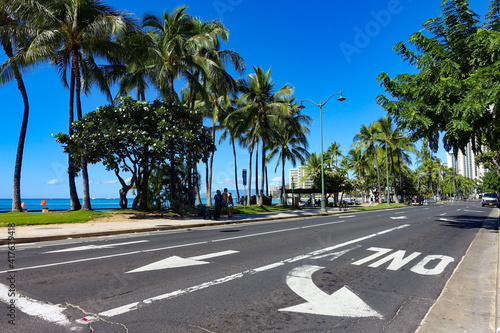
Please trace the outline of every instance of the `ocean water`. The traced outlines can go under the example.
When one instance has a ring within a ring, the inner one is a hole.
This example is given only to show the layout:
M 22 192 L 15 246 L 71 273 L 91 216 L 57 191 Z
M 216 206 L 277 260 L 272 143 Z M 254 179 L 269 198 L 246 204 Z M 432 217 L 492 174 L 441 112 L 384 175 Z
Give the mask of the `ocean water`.
M 66 210 L 70 209 L 70 198 L 66 199 L 26 199 L 20 200 L 26 205 L 23 207 L 29 211 L 41 211 L 45 207 L 49 208 L 49 210 Z M 106 210 L 120 208 L 119 203 L 119 199 L 117 198 L 105 199 L 107 198 L 96 198 L 91 200 L 92 209 L 97 210 Z M 11 211 L 12 207 L 12 199 L 0 199 L 0 212 Z M 128 198 L 128 208 L 132 208 L 131 207 L 134 198 Z M 279 203 L 279 199 L 273 198 L 273 204 Z M 46 200 L 46 205 L 41 205 L 41 200 Z M 202 198 L 202 202 L 206 205 L 206 198 Z
M 44 199 L 26 199 L 20 200 L 26 205 L 23 207 L 29 211 L 41 211 L 43 207 L 47 207 L 50 210 L 66 210 L 70 209 L 70 198 L 66 199 L 46 199 L 46 204 L 41 206 L 41 201 Z M 119 199 L 91 199 L 91 205 L 94 210 L 100 210 L 120 208 L 119 203 Z M 12 199 L 0 199 L 0 211 L 10 211 L 12 208 Z M 131 206 L 133 199 L 129 199 L 129 206 Z

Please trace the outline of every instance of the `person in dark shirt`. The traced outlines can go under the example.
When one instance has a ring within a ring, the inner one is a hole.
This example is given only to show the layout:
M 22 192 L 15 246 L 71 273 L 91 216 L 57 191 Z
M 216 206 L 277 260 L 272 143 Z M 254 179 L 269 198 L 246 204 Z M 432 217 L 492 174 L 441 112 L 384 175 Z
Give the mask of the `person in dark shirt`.
M 214 198 L 215 210 L 214 215 L 214 219 L 219 221 L 220 217 L 222 206 L 223 196 L 222 198 L 221 191 L 219 190 L 217 190 L 215 195 Z

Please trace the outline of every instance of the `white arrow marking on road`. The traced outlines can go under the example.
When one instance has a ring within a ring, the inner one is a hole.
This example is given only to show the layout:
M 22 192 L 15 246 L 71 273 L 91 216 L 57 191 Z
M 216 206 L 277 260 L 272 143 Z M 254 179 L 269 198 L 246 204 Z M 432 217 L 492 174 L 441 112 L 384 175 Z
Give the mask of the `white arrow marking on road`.
M 213 286 L 221 284 L 241 278 L 245 276 L 251 275 L 285 265 L 287 263 L 291 263 L 302 260 L 328 252 L 343 247 L 398 230 L 412 226 L 409 224 L 403 225 L 388 229 L 372 234 L 338 244 L 302 255 L 290 258 L 271 264 L 257 268 L 248 270 L 201 284 L 161 295 L 115 308 L 99 313 L 100 316 L 112 317 L 121 314 L 129 312 L 150 304 L 156 301 L 170 299 L 191 293 Z M 90 322 L 95 320 L 93 316 L 91 316 L 84 318 Z
M 294 292 L 307 301 L 306 303 L 278 310 L 280 311 L 298 312 L 329 316 L 358 318 L 361 317 L 373 317 L 382 319 L 384 317 L 374 310 L 345 286 L 331 295 L 328 295 L 317 287 L 312 280 L 313 273 L 324 268 L 319 266 L 304 265 L 293 270 L 288 275 L 286 281 L 288 285 Z
M 182 258 L 177 256 L 173 256 L 144 266 L 127 272 L 125 273 L 132 273 L 164 269 L 184 267 L 191 266 L 208 264 L 211 262 L 202 261 L 202 260 L 231 254 L 238 253 L 238 251 L 229 250 L 225 251 L 198 256 L 187 258 Z
M 71 248 L 59 250 L 49 251 L 43 253 L 54 253 L 63 252 L 82 251 L 86 250 L 105 249 L 109 249 L 118 246 L 133 244 L 141 243 L 146 242 L 150 242 L 147 240 L 140 240 L 142 241 L 137 241 L 121 243 L 110 244 L 100 245 L 90 245 L 82 246 Z
M 397 220 L 404 219 L 409 219 L 405 216 L 399 216 L 395 217 L 389 217 L 392 219 L 399 219 Z

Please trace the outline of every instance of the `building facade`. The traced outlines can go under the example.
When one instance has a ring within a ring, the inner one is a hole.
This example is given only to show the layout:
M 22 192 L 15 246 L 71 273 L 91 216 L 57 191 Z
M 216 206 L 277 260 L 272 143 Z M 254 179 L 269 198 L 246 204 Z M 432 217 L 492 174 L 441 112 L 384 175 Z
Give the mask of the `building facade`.
M 294 188 L 301 189 L 311 189 L 312 187 L 312 182 L 310 178 L 306 176 L 306 167 L 302 166 L 298 166 L 300 167 L 293 169 L 289 169 L 289 183 L 287 184 L 287 188 L 291 190 L 291 184 L 293 181 L 294 185 Z
M 459 151 L 456 159 L 452 153 L 447 153 L 447 161 L 448 167 L 452 168 L 459 174 L 463 176 L 467 177 L 471 179 L 478 179 L 482 177 L 486 171 L 483 166 L 475 164 L 475 155 L 473 151 L 471 142 L 469 142 L 465 150 L 465 154 Z

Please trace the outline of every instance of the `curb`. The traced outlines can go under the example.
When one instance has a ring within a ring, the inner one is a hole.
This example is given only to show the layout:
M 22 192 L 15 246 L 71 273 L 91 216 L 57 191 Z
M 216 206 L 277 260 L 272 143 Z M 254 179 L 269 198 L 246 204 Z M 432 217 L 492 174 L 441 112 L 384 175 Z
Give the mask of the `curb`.
M 500 208 L 498 209 L 499 213 L 499 216 L 497 220 L 497 248 L 498 246 L 497 253 L 497 271 L 496 298 L 496 314 L 495 327 L 496 333 L 500 333 L 500 295 L 499 291 L 500 285 Z
M 349 212 L 334 212 L 330 213 L 325 213 L 296 215 L 277 217 L 269 217 L 250 219 L 250 218 L 239 220 L 224 221 L 209 223 L 203 223 L 183 225 L 162 227 L 155 227 L 136 229 L 127 229 L 107 231 L 94 232 L 75 234 L 58 235 L 41 237 L 17 238 L 15 240 L 16 244 L 60 240 L 71 238 L 83 238 L 101 236 L 106 236 L 133 233 L 185 229 L 196 228 L 211 226 L 217 226 L 234 224 L 245 223 L 260 222 L 274 220 L 279 220 L 304 217 L 325 216 L 340 214 Z M 7 239 L 0 239 L 0 245 L 7 245 L 10 241 Z

